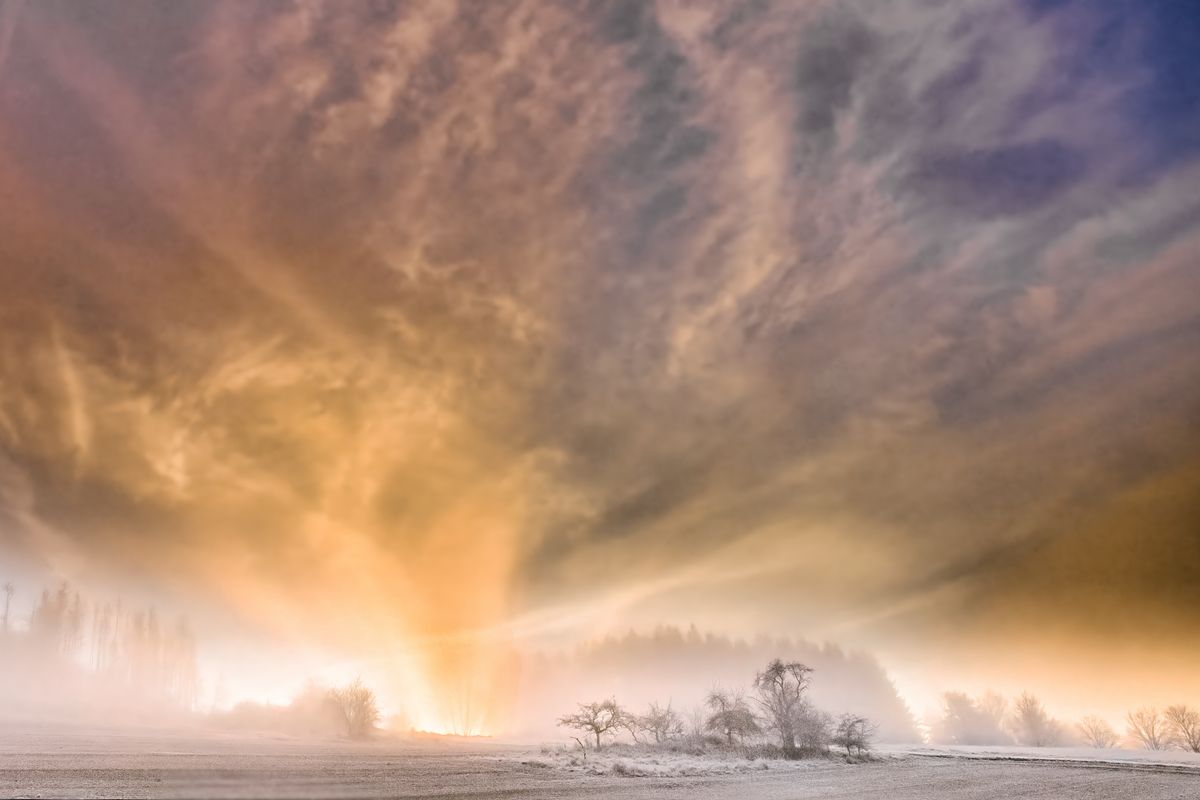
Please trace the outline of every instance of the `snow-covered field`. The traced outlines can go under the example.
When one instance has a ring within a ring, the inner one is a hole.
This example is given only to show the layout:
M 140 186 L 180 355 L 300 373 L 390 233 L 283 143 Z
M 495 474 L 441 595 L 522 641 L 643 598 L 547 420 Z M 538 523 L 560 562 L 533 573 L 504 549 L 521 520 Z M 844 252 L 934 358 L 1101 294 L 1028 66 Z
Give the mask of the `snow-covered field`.
M 432 742 L 384 740 L 361 744 L 180 731 L 110 731 L 0 725 L 0 797 L 196 797 L 343 798 L 351 797 L 560 798 L 586 797 L 634 800 L 669 798 L 761 800 L 835 797 L 892 800 L 995 800 L 1002 798 L 1129 800 L 1194 800 L 1200 796 L 1200 772 L 1194 759 L 1178 754 L 1134 754 L 1121 751 L 1064 751 L 1046 754 L 1063 760 L 1028 760 L 1039 752 L 979 748 L 968 750 L 885 748 L 880 759 L 864 765 L 822 760 L 796 763 L 728 760 L 615 752 L 590 756 L 586 768 L 535 748 L 474 742 Z
M 892 756 L 920 756 L 992 760 L 1078 762 L 1087 765 L 1107 765 L 1117 768 L 1163 768 L 1181 771 L 1194 770 L 1200 777 L 1200 754 L 1176 750 L 1154 751 L 1113 748 L 1101 749 L 1082 747 L 1062 747 L 1034 748 L 999 746 L 884 746 L 877 748 L 877 753 Z

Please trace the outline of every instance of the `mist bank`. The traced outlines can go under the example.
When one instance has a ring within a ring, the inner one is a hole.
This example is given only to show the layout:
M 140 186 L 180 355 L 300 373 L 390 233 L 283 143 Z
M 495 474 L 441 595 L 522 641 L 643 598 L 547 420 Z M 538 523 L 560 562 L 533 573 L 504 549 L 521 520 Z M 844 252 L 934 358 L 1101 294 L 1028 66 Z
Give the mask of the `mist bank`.
M 363 661 L 363 679 L 379 696 L 381 726 L 394 731 L 427 730 L 456 735 L 489 735 L 520 739 L 561 738 L 554 721 L 580 701 L 613 696 L 630 708 L 642 709 L 655 701 L 683 712 L 699 707 L 713 688 L 742 689 L 766 660 L 777 658 L 801 661 L 814 669 L 810 696 L 819 708 L 860 713 L 878 723 L 881 739 L 897 742 L 919 741 L 914 719 L 878 661 L 868 653 L 845 651 L 834 644 L 819 645 L 800 639 L 761 637 L 748 641 L 690 628 L 665 627 L 586 641 L 563 650 L 465 647 L 459 657 L 476 663 L 455 664 L 446 673 L 421 676 L 435 692 L 437 726 L 429 725 L 429 697 L 406 696 L 398 687 L 413 683 L 400 666 Z M 338 725 L 311 725 L 318 685 L 331 683 L 317 675 L 298 676 L 298 660 L 281 650 L 274 659 L 280 685 L 301 681 L 287 699 L 239 695 L 235 688 L 239 673 L 264 668 L 257 654 L 247 652 L 240 664 L 219 641 L 195 632 L 185 616 L 119 599 L 93 599 L 64 584 L 42 591 L 27 614 L 15 615 L 10 597 L 0 636 L 0 703 L 4 717 L 68 723 L 206 725 L 274 729 L 297 735 L 338 735 Z M 218 664 L 204 655 L 207 648 L 226 652 Z
M 956 690 L 942 693 L 940 708 L 917 719 L 882 664 L 872 653 L 798 638 L 761 636 L 745 639 L 673 625 L 592 639 L 555 650 L 481 643 L 441 652 L 448 670 L 418 676 L 435 697 L 402 690 L 415 682 L 400 660 L 352 659 L 337 666 L 346 675 L 362 667 L 359 677 L 332 680 L 326 674 L 302 676 L 306 662 L 285 648 L 278 648 L 267 666 L 253 650 L 231 657 L 229 645 L 204 626 L 196 633 L 185 615 L 119 598 L 94 599 L 64 583 L 52 589 L 17 591 L 6 584 L 0 640 L 0 720 L 115 727 L 172 727 L 265 733 L 314 740 L 428 733 L 522 741 L 562 741 L 570 736 L 557 723 L 581 704 L 612 700 L 629 714 L 642 715 L 652 708 L 669 708 L 680 722 L 698 729 L 713 693 L 753 696 L 751 685 L 763 664 L 777 658 L 810 668 L 806 699 L 818 713 L 853 715 L 868 720 L 879 742 L 966 745 L 1090 746 L 1197 750 L 1200 746 L 1200 712 L 1183 692 L 1161 708 L 1149 701 L 1133 704 L 1119 716 L 1093 712 L 1058 716 L 1029 691 L 1008 697 L 992 690 L 974 697 Z M 237 691 L 238 675 L 266 667 L 284 688 L 268 698 Z M 204 657 L 207 648 L 224 654 L 216 660 Z
M 262 647 L 245 647 L 194 607 L 195 626 L 178 608 L 58 584 L 51 588 L 4 585 L 0 646 L 0 718 L 113 726 L 204 726 L 320 739 L 348 735 L 336 701 L 361 680 L 375 710 L 359 735 L 426 733 L 533 741 L 563 740 L 557 721 L 580 704 L 613 699 L 632 714 L 644 714 L 650 706 L 669 707 L 682 717 L 699 717 L 712 690 L 746 692 L 763 664 L 777 658 L 811 667 L 810 701 L 821 712 L 860 715 L 878 726 L 878 741 L 890 743 L 930 742 L 960 745 L 1071 745 L 1192 748 L 1200 744 L 1200 715 L 1185 682 L 1126 683 L 1118 695 L 1088 684 L 1081 699 L 1031 683 L 1013 690 L 1024 678 L 1067 670 L 1072 662 L 1041 660 L 1043 670 L 1011 669 L 1006 683 L 966 694 L 981 675 L 961 669 L 947 681 L 947 664 L 936 672 L 907 672 L 906 677 L 940 689 L 936 708 L 916 709 L 897 687 L 883 662 L 871 652 L 783 636 L 742 638 L 691 627 L 662 626 L 538 649 L 531 641 L 475 640 L 425 653 L 418 642 L 382 642 L 373 650 L 333 652 L 319 649 L 319 640 L 272 643 L 264 630 Z
M 141 606 L 118 599 L 110 601 L 89 599 L 65 583 L 42 591 L 27 619 L 16 619 L 13 614 L 14 585 L 8 582 L 3 588 L 3 621 L 0 627 L 0 705 L 4 717 L 105 724 L 135 724 L 158 723 L 186 724 L 193 720 L 201 702 L 202 683 L 197 660 L 197 639 L 186 616 L 162 614 L 154 605 Z
M 912 715 L 881 664 L 869 653 L 844 650 L 832 642 L 820 645 L 801 639 L 762 636 L 749 640 L 702 632 L 693 626 L 685 630 L 664 625 L 649 633 L 634 632 L 587 642 L 566 653 L 538 654 L 525 661 L 513 725 L 514 734 L 545 737 L 554 731 L 554 720 L 580 701 L 615 697 L 625 706 L 642 712 L 650 703 L 670 704 L 683 713 L 703 705 L 705 697 L 714 689 L 745 690 L 763 664 L 774 658 L 801 662 L 813 668 L 810 691 L 813 705 L 832 712 L 850 711 L 868 717 L 879 726 L 879 739 L 894 742 L 912 742 L 921 740 Z

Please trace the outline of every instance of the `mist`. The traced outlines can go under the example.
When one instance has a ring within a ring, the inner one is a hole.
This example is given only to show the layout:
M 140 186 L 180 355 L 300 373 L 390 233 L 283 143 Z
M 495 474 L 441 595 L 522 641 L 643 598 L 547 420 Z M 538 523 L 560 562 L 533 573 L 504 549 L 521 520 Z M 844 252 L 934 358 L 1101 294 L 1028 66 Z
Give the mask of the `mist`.
M 95 724 L 202 726 L 273 724 L 267 717 L 248 719 L 254 706 L 284 708 L 318 687 L 365 676 L 380 700 L 382 726 L 402 733 L 411 731 L 535 740 L 557 737 L 555 719 L 584 698 L 620 697 L 624 703 L 640 707 L 657 701 L 681 709 L 699 708 L 712 688 L 741 686 L 772 657 L 802 660 L 817 672 L 811 691 L 816 702 L 832 708 L 852 708 L 877 720 L 889 741 L 919 740 L 912 715 L 877 661 L 866 653 L 846 653 L 834 645 L 817 646 L 802 640 L 759 638 L 752 642 L 671 627 L 584 642 L 557 651 L 509 646 L 497 649 L 485 663 L 473 663 L 484 647 L 438 647 L 436 658 L 349 663 L 330 671 L 328 662 L 297 682 L 305 666 L 280 647 L 271 654 L 276 667 L 257 677 L 252 652 L 216 660 L 205 653 L 186 615 L 169 616 L 154 606 L 138 607 L 123 599 L 94 599 L 65 583 L 24 598 L 10 581 L 0 660 L 0 697 L 9 718 Z M 422 676 L 431 694 L 414 696 L 404 690 L 422 681 L 402 673 L 416 664 L 432 665 L 446 672 Z M 338 736 L 337 725 L 317 726 L 301 733 Z M 267 697 L 254 692 L 262 678 L 275 689 Z
M 813 670 L 808 695 L 814 708 L 863 716 L 881 742 L 904 743 L 1074 745 L 1096 740 L 1142 747 L 1133 716 L 1152 708 L 1156 713 L 1185 697 L 1146 685 L 1125 685 L 1117 696 L 1030 694 L 1028 676 L 1051 688 L 1044 668 L 1031 673 L 957 672 L 947 682 L 906 698 L 881 661 L 869 652 L 785 636 L 739 637 L 671 625 L 558 643 L 492 635 L 470 642 L 437 642 L 421 653 L 419 642 L 395 643 L 388 648 L 336 654 L 311 640 L 286 642 L 275 637 L 227 641 L 201 609 L 199 635 L 187 614 L 117 595 L 92 595 L 65 582 L 43 589 L 6 583 L 4 633 L 0 646 L 0 699 L 10 722 L 207 731 L 275 732 L 313 741 L 429 734 L 517 742 L 562 741 L 560 717 L 580 703 L 612 699 L 636 714 L 653 706 L 669 708 L 682 719 L 705 720 L 707 703 L 714 690 L 752 697 L 754 677 L 773 659 L 800 663 Z M 335 705 L 338 693 L 359 685 L 370 695 L 371 720 L 355 734 Z M 973 697 L 960 687 L 981 685 L 982 674 L 993 680 Z M 1024 686 L 1007 694 L 995 689 Z

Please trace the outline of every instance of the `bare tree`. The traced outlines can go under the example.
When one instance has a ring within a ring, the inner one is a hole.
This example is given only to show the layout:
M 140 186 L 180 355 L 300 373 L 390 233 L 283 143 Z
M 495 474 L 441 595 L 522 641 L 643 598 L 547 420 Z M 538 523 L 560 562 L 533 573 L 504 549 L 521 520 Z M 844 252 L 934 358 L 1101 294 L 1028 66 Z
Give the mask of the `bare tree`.
M 344 725 L 346 733 L 350 738 L 359 739 L 370 737 L 380 717 L 374 693 L 362 683 L 357 677 L 352 683 L 342 688 L 329 690 L 329 697 L 336 708 Z
M 1168 733 L 1166 721 L 1156 708 L 1145 707 L 1128 713 L 1127 718 L 1128 732 L 1131 738 L 1138 740 L 1146 750 L 1164 750 L 1168 744 L 1167 737 Z
M 681 735 L 683 731 L 683 722 L 679 714 L 672 710 L 670 702 L 664 707 L 653 701 L 644 715 L 628 715 L 627 726 L 635 740 L 638 741 L 637 733 L 644 733 L 656 743 L 661 743 Z
M 1180 747 L 1191 752 L 1200 752 L 1200 712 L 1185 705 L 1172 705 L 1166 709 L 1164 716 L 1173 742 Z
M 767 666 L 765 670 L 757 675 L 754 684 L 760 706 L 770 728 L 778 735 L 782 749 L 787 756 L 796 753 L 796 738 L 798 723 L 803 715 L 808 711 L 808 702 L 805 695 L 813 669 L 799 662 L 785 662 L 775 658 Z
M 838 721 L 831 740 L 833 744 L 845 748 L 848 757 L 853 754 L 861 756 L 864 752 L 869 751 L 871 741 L 878 728 L 865 717 L 849 714 L 843 714 Z
M 613 735 L 626 726 L 627 714 L 612 697 L 604 701 L 580 704 L 576 713 L 564 715 L 558 719 L 558 726 L 574 728 L 594 737 L 596 750 L 601 749 L 603 737 Z
M 1016 700 L 1012 721 L 1013 732 L 1018 743 L 1038 747 L 1054 746 L 1060 742 L 1062 737 L 1062 725 L 1048 715 L 1039 700 L 1032 694 L 1025 692 Z
M 705 726 L 708 731 L 719 733 L 725 736 L 728 744 L 733 745 L 734 735 L 743 740 L 745 736 L 760 732 L 760 728 L 752 711 L 740 693 L 715 688 L 709 693 L 706 703 L 711 712 L 706 721 Z
M 1101 749 L 1107 749 L 1115 746 L 1119 737 L 1110 725 L 1105 721 L 1095 716 L 1086 716 L 1078 723 L 1077 727 L 1086 744 L 1091 747 Z

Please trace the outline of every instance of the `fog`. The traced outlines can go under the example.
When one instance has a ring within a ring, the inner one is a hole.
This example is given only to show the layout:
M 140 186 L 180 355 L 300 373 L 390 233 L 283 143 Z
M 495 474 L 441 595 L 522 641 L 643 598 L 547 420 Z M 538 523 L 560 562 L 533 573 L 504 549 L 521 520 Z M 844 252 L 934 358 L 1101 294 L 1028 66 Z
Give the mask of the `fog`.
M 132 725 L 193 723 L 201 702 L 201 683 L 194 632 L 184 617 L 164 618 L 153 606 L 140 607 L 121 602 L 93 602 L 65 584 L 39 592 L 28 618 L 21 619 L 15 584 L 4 585 L 5 610 L 0 638 L 0 703 L 9 722 L 19 719 L 75 724 Z
M 684 712 L 701 707 L 708 692 L 717 687 L 744 690 L 761 666 L 774 657 L 800 660 L 817 671 L 811 694 L 818 705 L 871 715 L 890 742 L 918 739 L 913 719 L 878 662 L 865 653 L 845 653 L 834 645 L 817 646 L 800 640 L 759 638 L 751 642 L 665 626 L 650 633 L 603 638 L 558 651 L 503 649 L 483 664 L 457 663 L 447 674 L 435 676 L 431 695 L 405 696 L 404 661 L 359 664 L 374 683 L 382 706 L 384 728 L 532 739 L 557 737 L 555 720 L 579 702 L 614 697 L 634 709 L 655 701 Z M 186 616 L 168 617 L 154 607 L 136 607 L 123 600 L 94 600 L 65 584 L 38 593 L 27 618 L 10 600 L 0 652 L 0 698 L 7 717 L 61 722 L 152 725 L 221 724 L 232 708 L 248 718 L 250 706 L 284 706 L 332 677 L 328 663 L 304 678 L 305 688 L 295 684 L 302 667 L 278 650 L 266 678 L 276 689 L 267 697 L 252 693 L 258 678 L 242 681 L 239 674 L 256 670 L 228 655 L 220 663 L 204 656 Z M 460 659 L 478 658 L 483 647 L 459 648 Z M 439 659 L 415 662 L 444 665 L 452 649 L 442 647 Z M 235 714 L 231 725 L 264 723 Z M 336 736 L 336 728 L 316 732 Z
M 1125 709 L 1118 710 L 1113 698 L 1093 697 L 1076 711 L 1055 695 L 1005 694 L 990 688 L 971 696 L 958 688 L 978 682 L 978 673 L 938 688 L 934 700 L 919 709 L 899 691 L 883 664 L 872 653 L 782 636 L 739 637 L 667 625 L 562 644 L 489 640 L 437 644 L 434 657 L 415 652 L 412 643 L 395 643 L 388 655 L 371 658 L 335 657 L 326 650 L 261 640 L 257 643 L 199 639 L 187 615 L 116 597 L 92 596 L 63 582 L 52 588 L 20 591 L 12 581 L 5 588 L 4 634 L 0 640 L 0 715 L 10 722 L 277 733 L 320 741 L 348 736 L 333 693 L 358 682 L 371 696 L 372 716 L 357 736 L 452 735 L 520 742 L 562 741 L 570 735 L 557 721 L 581 703 L 612 699 L 636 715 L 654 704 L 674 710 L 682 724 L 703 727 L 711 712 L 705 705 L 712 690 L 726 690 L 754 699 L 753 679 L 771 659 L 800 662 L 813 670 L 808 697 L 814 707 L 832 714 L 853 713 L 868 719 L 878 740 L 893 743 L 928 742 L 967 745 L 1076 745 L 1099 741 L 1108 746 L 1148 747 L 1132 720 L 1137 713 L 1191 714 L 1181 693 L 1163 696 L 1137 685 L 1124 687 Z M 1164 731 L 1161 746 L 1181 745 L 1182 739 Z M 1169 716 L 1158 725 L 1169 732 Z

